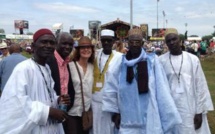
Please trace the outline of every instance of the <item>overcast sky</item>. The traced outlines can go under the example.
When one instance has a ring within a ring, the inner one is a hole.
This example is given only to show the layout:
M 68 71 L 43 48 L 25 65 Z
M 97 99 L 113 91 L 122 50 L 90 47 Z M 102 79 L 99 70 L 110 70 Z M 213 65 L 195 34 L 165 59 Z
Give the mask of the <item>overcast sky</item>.
M 51 28 L 53 24 L 58 23 L 63 23 L 64 31 L 69 31 L 70 27 L 85 29 L 85 36 L 88 31 L 88 21 L 93 20 L 99 20 L 103 24 L 116 20 L 118 18 L 121 20 L 130 23 L 130 0 L 1 0 L 0 17 L 0 28 L 3 28 L 7 34 L 15 32 L 14 25 L 14 20 L 29 20 L 29 32 L 34 32 L 40 28 Z M 215 0 L 161 0 L 158 3 L 159 28 L 162 28 L 166 19 L 168 22 L 166 27 L 174 27 L 178 29 L 179 33 L 184 34 L 186 29 L 184 24 L 187 23 L 188 35 L 197 35 L 201 36 L 205 35 L 209 35 L 214 32 L 215 20 Z M 136 26 L 142 23 L 147 23 L 149 26 L 149 31 L 151 35 L 151 28 L 157 28 L 157 0 L 133 0 L 133 22 Z M 166 15 L 165 19 L 163 17 L 163 10 Z

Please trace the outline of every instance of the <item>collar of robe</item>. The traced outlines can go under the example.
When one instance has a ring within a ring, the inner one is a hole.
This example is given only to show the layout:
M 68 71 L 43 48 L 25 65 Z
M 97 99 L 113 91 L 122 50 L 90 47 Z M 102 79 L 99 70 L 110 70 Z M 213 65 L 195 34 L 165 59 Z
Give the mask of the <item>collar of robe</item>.
M 146 52 L 142 49 L 141 54 L 139 55 L 140 56 L 134 59 L 129 60 L 125 58 L 124 61 L 124 62 L 127 66 L 132 67 L 137 63 L 147 58 Z

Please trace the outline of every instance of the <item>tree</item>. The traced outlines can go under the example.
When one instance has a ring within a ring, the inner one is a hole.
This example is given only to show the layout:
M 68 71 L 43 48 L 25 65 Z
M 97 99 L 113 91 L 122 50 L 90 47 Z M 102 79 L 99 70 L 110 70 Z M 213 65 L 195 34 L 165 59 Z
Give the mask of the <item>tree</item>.
M 5 31 L 5 30 L 1 28 L 0 31 L 0 33 L 3 33 L 4 35 Z
M 192 35 L 189 37 L 198 37 L 198 35 Z
M 212 36 L 215 36 L 215 32 L 214 33 L 213 31 Z
M 187 30 L 184 35 L 184 39 L 187 40 L 187 36 L 188 32 Z
M 33 33 L 32 32 L 28 32 L 25 34 L 29 35 L 33 35 Z
M 181 40 L 185 40 L 185 36 L 183 34 L 179 34 L 180 41 Z
M 212 39 L 213 36 L 211 35 L 206 35 L 202 37 L 202 40 L 207 40 L 208 42 L 211 38 Z

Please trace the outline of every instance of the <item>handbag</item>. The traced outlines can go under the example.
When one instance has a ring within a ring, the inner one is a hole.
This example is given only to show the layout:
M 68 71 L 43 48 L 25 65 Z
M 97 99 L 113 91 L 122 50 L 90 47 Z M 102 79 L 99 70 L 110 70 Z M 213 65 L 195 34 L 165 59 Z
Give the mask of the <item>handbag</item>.
M 90 129 L 91 127 L 92 129 L 93 119 L 93 114 L 91 108 L 87 111 L 86 112 L 84 101 L 83 89 L 83 85 L 79 69 L 75 60 L 74 63 L 76 67 L 80 80 L 81 92 L 82 103 L 83 107 L 82 118 L 82 126 L 84 131 L 85 129 L 85 131 Z

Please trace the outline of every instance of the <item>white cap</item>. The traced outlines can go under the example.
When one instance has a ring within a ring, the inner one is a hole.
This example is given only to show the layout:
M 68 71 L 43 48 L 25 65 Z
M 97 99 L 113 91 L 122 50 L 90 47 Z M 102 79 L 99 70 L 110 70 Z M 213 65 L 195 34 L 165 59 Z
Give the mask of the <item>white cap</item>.
M 112 30 L 106 29 L 101 31 L 101 36 L 109 36 L 114 37 L 114 31 Z
M 3 43 L 0 43 L 0 49 L 7 48 L 7 44 L 5 42 L 1 42 Z

